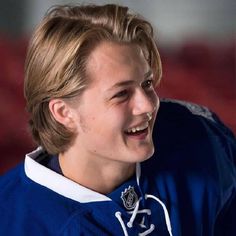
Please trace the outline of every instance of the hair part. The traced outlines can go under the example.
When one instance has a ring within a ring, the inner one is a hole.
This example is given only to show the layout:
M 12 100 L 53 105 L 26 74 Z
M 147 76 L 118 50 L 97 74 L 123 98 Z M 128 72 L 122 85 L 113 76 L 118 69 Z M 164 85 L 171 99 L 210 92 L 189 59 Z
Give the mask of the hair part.
M 73 142 L 76 135 L 74 131 L 69 129 L 55 120 L 49 109 L 49 101 L 54 98 L 69 99 L 81 95 L 90 82 L 86 73 L 86 64 L 91 51 L 103 41 L 110 41 L 120 43 L 127 43 L 136 44 L 140 46 L 150 66 L 154 72 L 156 80 L 156 84 L 160 81 L 162 70 L 160 57 L 153 34 L 153 29 L 150 23 L 138 16 L 129 12 L 129 8 L 111 4 L 101 6 L 92 5 L 80 6 L 56 6 L 48 11 L 41 23 L 35 31 L 30 42 L 26 59 L 24 91 L 27 109 L 31 116 L 29 123 L 33 137 L 37 144 L 43 147 L 48 153 L 53 154 L 61 153 L 67 150 Z

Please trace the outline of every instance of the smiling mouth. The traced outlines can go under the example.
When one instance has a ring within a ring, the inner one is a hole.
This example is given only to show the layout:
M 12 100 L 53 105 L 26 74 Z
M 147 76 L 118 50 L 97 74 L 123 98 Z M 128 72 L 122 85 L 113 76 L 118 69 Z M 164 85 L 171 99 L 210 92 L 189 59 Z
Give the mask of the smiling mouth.
M 136 136 L 140 138 L 145 138 L 147 135 L 149 131 L 148 131 L 150 123 L 153 117 L 151 112 L 147 113 L 147 115 L 148 119 L 141 124 L 127 129 L 125 132 L 126 135 L 132 136 Z
M 145 130 L 146 129 L 148 128 L 149 124 L 150 123 L 146 122 L 145 123 L 139 126 L 133 127 L 134 128 L 130 128 L 125 132 L 129 134 L 130 134 Z
M 131 128 L 127 129 L 125 132 L 125 134 L 134 136 L 142 134 L 146 134 L 148 132 L 149 122 L 146 122 L 141 125 Z

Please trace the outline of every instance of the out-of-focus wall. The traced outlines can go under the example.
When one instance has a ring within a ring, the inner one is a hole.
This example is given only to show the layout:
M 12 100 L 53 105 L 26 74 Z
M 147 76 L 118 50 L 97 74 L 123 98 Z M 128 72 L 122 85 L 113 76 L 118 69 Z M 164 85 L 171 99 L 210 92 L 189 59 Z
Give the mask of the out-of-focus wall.
M 25 25 L 26 19 L 26 12 L 27 8 L 26 6 L 27 4 L 25 0 L 19 0 L 21 1 L 13 0 L 1 0 L 0 3 L 0 34 L 6 34 L 10 36 L 11 37 L 16 37 L 24 32 L 25 32 L 27 23 Z
M 25 20 L 25 30 L 30 31 L 34 25 L 38 23 L 47 9 L 52 5 L 64 3 L 94 3 L 98 4 L 109 3 L 116 3 L 126 5 L 135 11 L 141 14 L 151 21 L 158 30 L 161 43 L 168 44 L 179 43 L 188 38 L 197 37 L 201 36 L 214 42 L 229 40 L 235 37 L 236 29 L 236 5 L 234 0 L 175 0 L 112 0 L 108 1 L 102 0 L 78 1 L 72 0 L 73 1 L 59 0 L 46 0 L 38 1 L 26 0 L 26 4 L 27 10 Z

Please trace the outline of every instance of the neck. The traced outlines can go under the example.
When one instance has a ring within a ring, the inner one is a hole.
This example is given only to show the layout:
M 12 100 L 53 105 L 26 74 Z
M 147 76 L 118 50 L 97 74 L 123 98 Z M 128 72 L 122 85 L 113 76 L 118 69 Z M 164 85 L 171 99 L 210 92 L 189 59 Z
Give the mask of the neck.
M 117 187 L 134 174 L 135 170 L 135 163 L 122 163 L 118 161 L 104 159 L 99 157 L 86 158 L 72 154 L 74 153 L 69 151 L 65 153 L 59 154 L 59 160 L 61 168 L 63 172 L 64 176 L 81 185 L 102 194 L 107 194 L 113 191 Z

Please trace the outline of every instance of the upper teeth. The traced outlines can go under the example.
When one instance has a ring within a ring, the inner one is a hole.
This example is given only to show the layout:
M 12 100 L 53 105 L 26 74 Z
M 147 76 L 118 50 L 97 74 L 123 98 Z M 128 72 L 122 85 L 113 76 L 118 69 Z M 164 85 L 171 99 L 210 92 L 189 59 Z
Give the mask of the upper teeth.
M 129 133 L 135 133 L 135 132 L 143 130 L 147 128 L 148 126 L 148 122 L 147 122 L 142 125 L 136 127 L 130 128 L 126 131 Z

